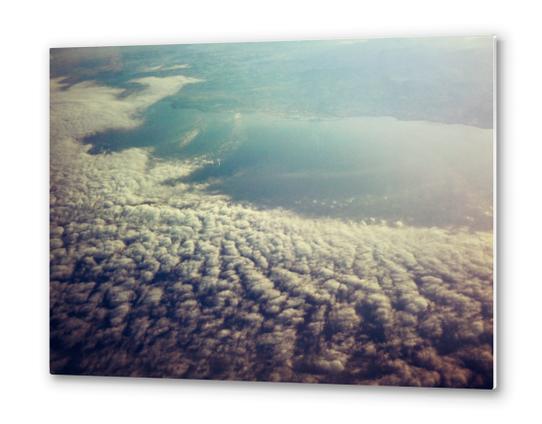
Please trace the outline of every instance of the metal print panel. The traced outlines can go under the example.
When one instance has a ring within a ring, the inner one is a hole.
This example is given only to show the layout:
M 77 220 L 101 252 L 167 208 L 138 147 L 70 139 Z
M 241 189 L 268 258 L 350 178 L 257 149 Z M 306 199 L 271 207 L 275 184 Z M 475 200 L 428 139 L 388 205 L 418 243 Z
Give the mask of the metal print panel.
M 456 37 L 52 49 L 50 90 L 50 370 L 56 374 L 469 388 L 494 387 L 493 193 L 494 121 L 494 41 L 492 37 Z

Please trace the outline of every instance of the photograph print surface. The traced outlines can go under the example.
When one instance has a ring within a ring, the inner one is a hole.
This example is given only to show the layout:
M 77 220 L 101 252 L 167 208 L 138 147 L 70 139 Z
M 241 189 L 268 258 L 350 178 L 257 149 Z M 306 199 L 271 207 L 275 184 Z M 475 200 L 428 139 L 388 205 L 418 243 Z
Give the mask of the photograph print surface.
M 494 385 L 494 117 L 494 41 L 492 37 L 455 37 L 75 48 L 52 49 L 50 53 L 50 369 L 52 374 L 492 389 Z

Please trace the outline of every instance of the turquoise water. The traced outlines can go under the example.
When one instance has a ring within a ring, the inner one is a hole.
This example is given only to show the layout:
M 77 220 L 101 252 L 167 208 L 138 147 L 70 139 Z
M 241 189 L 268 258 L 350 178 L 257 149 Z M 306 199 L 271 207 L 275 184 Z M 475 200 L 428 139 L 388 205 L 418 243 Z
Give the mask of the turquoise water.
M 245 201 L 259 207 L 283 207 L 306 215 L 340 217 L 348 219 L 389 220 L 417 225 L 466 226 L 477 229 L 490 229 L 492 224 L 492 63 L 489 39 L 483 39 L 479 45 L 462 42 L 460 47 L 453 39 L 417 40 L 389 40 L 360 42 L 310 42 L 159 46 L 112 48 L 109 54 L 91 55 L 89 51 L 73 58 L 68 50 L 52 51 L 52 76 L 70 68 L 69 83 L 92 79 L 104 84 L 126 89 L 126 96 L 138 88 L 132 79 L 152 75 L 161 77 L 180 74 L 202 79 L 200 83 L 187 85 L 177 93 L 153 105 L 142 114 L 142 126 L 128 131 L 109 131 L 87 138 L 84 142 L 91 144 L 91 153 L 113 152 L 132 147 L 149 147 L 154 156 L 167 160 L 190 160 L 199 156 L 213 161 L 185 180 L 209 184 L 209 191 L 226 194 L 236 201 Z M 186 68 L 166 69 L 177 64 L 187 64 Z M 175 184 L 186 181 L 167 180 L 163 184 Z
M 292 118 L 262 113 L 201 112 L 190 109 L 176 109 L 167 104 L 159 104 L 148 112 L 149 123 L 134 131 L 120 131 L 101 134 L 91 139 L 95 151 L 113 146 L 118 149 L 130 146 L 152 146 L 155 155 L 165 158 L 189 159 L 195 157 L 205 157 L 214 161 L 185 179 L 164 181 L 164 185 L 189 181 L 210 184 L 209 191 L 227 194 L 234 200 L 245 201 L 264 207 L 284 207 L 307 215 L 400 221 L 416 225 L 465 225 L 480 229 L 490 228 L 492 221 L 491 207 L 492 201 L 492 131 L 474 127 L 418 121 L 402 121 L 389 117 L 375 117 L 322 119 Z

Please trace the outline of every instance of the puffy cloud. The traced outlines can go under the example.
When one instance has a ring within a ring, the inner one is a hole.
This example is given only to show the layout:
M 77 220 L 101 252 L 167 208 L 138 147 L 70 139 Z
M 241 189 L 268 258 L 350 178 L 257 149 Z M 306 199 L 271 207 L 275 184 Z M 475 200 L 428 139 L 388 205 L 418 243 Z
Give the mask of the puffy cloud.
M 160 65 L 144 67 L 141 72 L 147 72 L 151 73 L 158 72 L 164 72 L 175 71 L 185 69 L 189 67 L 189 65 L 185 64 L 177 64 L 168 66 L 162 65 Z
M 137 113 L 164 97 L 174 94 L 187 84 L 200 82 L 199 79 L 179 75 L 162 78 L 151 76 L 131 80 L 130 82 L 142 85 L 145 89 L 129 94 L 124 101 L 120 98 L 125 93 L 123 89 L 104 86 L 91 81 L 84 81 L 65 89 L 62 78 L 51 79 L 50 111 L 51 115 L 51 138 L 59 140 L 65 137 L 81 138 L 106 129 L 115 128 L 129 129 L 141 124 L 137 117 Z
M 51 370 L 56 373 L 371 384 L 462 387 L 492 387 L 493 331 L 492 233 L 350 222 L 327 218 L 309 219 L 281 209 L 259 210 L 185 184 L 163 184 L 191 173 L 201 161 L 154 161 L 147 150 L 131 149 L 119 153 L 91 155 L 77 140 L 91 133 L 114 127 L 128 128 L 138 124 L 136 112 L 191 82 L 181 76 L 137 80 L 146 86 L 142 91 L 119 98 L 120 90 L 86 82 L 63 89 L 60 82 L 53 79 L 51 97 Z

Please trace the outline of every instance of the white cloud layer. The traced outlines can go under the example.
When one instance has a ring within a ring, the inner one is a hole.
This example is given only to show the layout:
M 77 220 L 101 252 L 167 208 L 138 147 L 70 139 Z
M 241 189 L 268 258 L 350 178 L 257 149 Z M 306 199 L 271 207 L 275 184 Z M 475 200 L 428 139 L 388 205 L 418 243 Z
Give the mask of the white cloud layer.
M 78 139 L 109 128 L 130 128 L 138 125 L 137 112 L 197 79 L 178 76 L 163 78 L 150 77 L 137 80 L 146 87 L 121 99 L 119 89 L 83 82 L 63 90 L 59 81 L 51 81 L 51 368 L 53 372 L 104 375 L 118 375 L 460 387 L 488 387 L 492 385 L 492 278 L 492 233 L 433 228 L 393 227 L 327 219 L 308 219 L 283 210 L 259 210 L 201 190 L 196 186 L 162 184 L 192 172 L 199 163 L 184 161 L 157 161 L 144 149 L 130 149 L 119 153 L 91 155 Z

